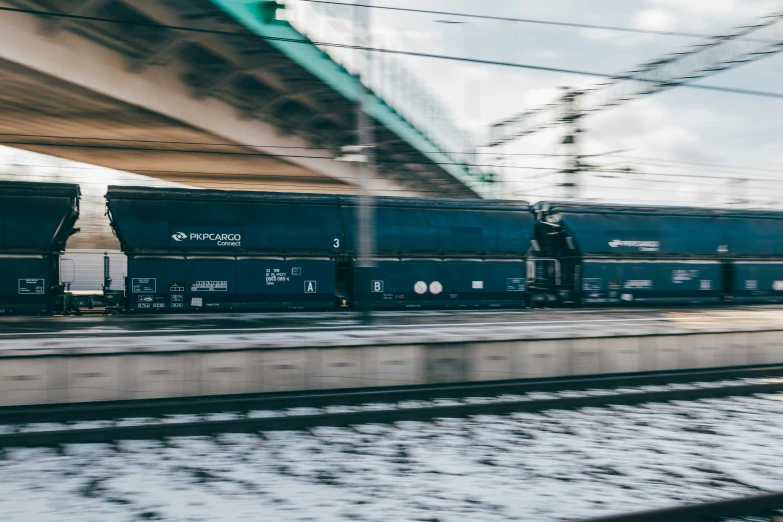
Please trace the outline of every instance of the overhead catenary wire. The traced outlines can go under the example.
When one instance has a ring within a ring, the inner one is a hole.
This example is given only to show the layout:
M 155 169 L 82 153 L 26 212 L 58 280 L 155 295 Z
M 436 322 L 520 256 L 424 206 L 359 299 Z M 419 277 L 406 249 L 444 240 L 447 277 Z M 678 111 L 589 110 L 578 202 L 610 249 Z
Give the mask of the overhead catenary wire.
M 756 170 L 752 169 L 734 170 L 730 168 L 716 166 L 714 167 L 683 165 L 652 162 L 628 161 L 599 165 L 590 165 L 583 170 L 587 171 L 589 169 L 616 169 L 631 170 L 633 174 L 646 174 L 648 169 L 667 169 L 667 173 L 674 176 L 687 177 L 691 175 L 720 176 L 735 178 L 744 178 L 750 175 L 778 174 L 779 175 L 783 174 L 783 169 L 777 171 L 762 169 Z M 774 178 L 752 177 L 749 179 L 772 179 Z
M 666 31 L 619 26 L 615 26 L 548 20 L 490 15 L 474 13 L 457 12 L 409 8 L 371 4 L 349 3 L 326 0 L 298 0 L 306 3 L 348 7 L 354 7 L 413 13 L 494 21 L 552 26 L 568 28 L 587 29 L 665 36 L 711 39 L 714 35 L 699 33 L 676 31 Z M 772 42 L 769 40 L 761 39 L 743 38 L 743 40 L 761 42 Z
M 193 150 L 173 149 L 166 149 L 150 147 L 132 147 L 97 145 L 71 144 L 56 144 L 57 147 L 100 149 L 174 153 L 195 154 L 206 154 L 240 156 L 283 158 L 299 158 L 318 159 L 334 161 L 332 157 L 282 154 Z M 474 164 L 478 167 L 524 170 L 547 171 L 531 176 L 536 177 L 542 175 L 561 172 L 563 168 L 522 165 Z M 444 163 L 398 160 L 377 160 L 378 164 L 396 165 L 462 165 L 457 163 Z M 596 169 L 585 169 L 584 172 L 596 172 L 634 174 L 654 174 L 652 173 L 636 172 L 618 169 L 612 170 L 600 170 L 600 166 Z M 187 174 L 181 171 L 169 171 L 157 169 L 134 169 L 133 172 L 146 172 L 178 174 Z M 677 177 L 701 177 L 697 175 L 666 173 L 658 175 L 667 175 Z M 26 165 L 50 168 L 83 168 L 76 166 L 58 166 Z M 26 143 L 16 143 L 18 145 L 42 145 L 36 142 Z M 412 176 L 409 180 L 422 180 L 420 176 Z M 772 173 L 783 173 L 783 170 L 776 170 L 768 169 Z M 350 177 L 335 178 L 331 179 L 355 179 Z M 10 145 L 1 141 L 0 144 Z M 748 178 L 743 176 L 743 179 L 754 179 Z
M 506 165 L 483 165 L 487 167 L 506 168 L 521 168 L 517 167 Z M 264 39 L 265 38 L 257 35 L 250 35 L 254 38 Z M 417 162 L 406 161 L 398 163 L 405 163 L 414 164 Z M 502 156 L 501 154 L 495 153 L 489 153 L 487 154 L 498 156 Z M 114 21 L 108 20 L 115 23 L 127 23 L 122 21 Z M 164 27 L 160 24 L 146 24 L 149 25 L 154 25 L 160 27 Z M 300 42 L 304 42 L 311 43 L 306 40 L 300 40 Z M 394 52 L 396 51 L 390 50 L 381 50 L 386 51 Z M 447 58 L 459 58 L 457 57 L 444 57 Z M 268 154 L 263 154 L 261 155 L 272 156 Z M 282 157 L 285 155 L 278 155 L 278 157 Z M 138 22 L 131 22 L 132 25 Z M 6 8 L 0 8 L 1 11 Z M 66 15 L 72 17 L 75 15 Z M 184 152 L 182 151 L 173 151 L 176 152 Z M 529 167 L 520 167 L 523 168 L 531 168 Z M 190 152 L 197 152 L 195 151 L 187 151 Z M 548 169 L 551 170 L 558 170 L 556 169 Z M 557 155 L 550 155 L 553 156 L 559 156 Z M 321 158 L 324 159 L 330 159 L 328 158 Z M 154 150 L 160 150 L 159 148 Z M 302 150 L 308 150 L 307 148 Z M 702 86 L 696 86 L 699 87 L 704 87 Z M 58 14 L 54 13 L 57 15 L 62 15 Z M 8 145 L 13 145 L 12 143 Z M 236 146 L 241 146 L 240 144 Z M 296 148 L 295 146 L 291 148 Z M 310 150 L 315 150 L 314 148 Z M 196 30 L 203 31 L 198 29 Z M 238 33 L 233 34 L 237 35 Z M 519 64 L 522 65 L 524 64 Z M 689 86 L 692 87 L 694 86 Z M 34 144 L 37 145 L 39 144 Z M 736 167 L 739 168 L 741 167 Z
M 669 173 L 655 172 L 650 172 L 619 169 L 606 169 L 597 168 L 593 169 L 586 169 L 581 172 L 588 174 L 620 174 L 632 176 L 648 176 L 668 177 L 680 179 L 691 178 L 700 179 L 724 180 L 729 181 L 737 178 L 737 174 L 731 175 L 731 173 L 723 173 L 728 175 L 724 176 L 701 174 L 679 173 L 667 172 Z M 783 183 L 783 179 L 753 177 L 741 176 L 743 180 L 776 183 Z M 648 182 L 653 180 L 644 180 Z
M 285 176 L 284 179 L 278 176 L 273 176 L 268 173 L 247 173 L 226 175 L 225 172 L 193 171 L 171 171 L 152 169 L 135 169 L 131 171 L 124 171 L 101 167 L 86 168 L 63 166 L 49 166 L 12 163 L 4 165 L 0 164 L 0 177 L 5 176 L 29 177 L 52 179 L 61 179 L 65 178 L 85 180 L 89 182 L 95 181 L 94 177 L 88 176 L 79 177 L 72 174 L 59 175 L 55 172 L 37 173 L 32 174 L 28 172 L 22 173 L 4 171 L 3 167 L 48 169 L 58 171 L 64 169 L 70 169 L 82 171 L 100 171 L 118 178 L 136 175 L 160 180 L 186 184 L 198 180 L 198 184 L 208 184 L 218 186 L 228 184 L 237 184 L 257 187 L 259 183 L 268 183 L 272 186 L 286 185 L 294 187 L 302 186 L 290 184 L 298 180 L 316 185 L 333 180 L 354 183 L 362 178 L 354 176 Z M 389 180 L 396 181 L 425 182 L 426 178 L 411 176 L 394 176 Z M 493 183 L 514 183 L 516 180 L 497 180 Z M 213 176 L 215 179 L 198 179 L 198 176 Z M 182 176 L 183 181 L 173 181 L 177 175 Z M 158 178 L 154 175 L 171 176 Z
M 635 182 L 652 183 L 665 183 L 669 180 L 661 179 L 638 179 L 639 176 L 645 177 L 650 176 L 661 178 L 673 178 L 685 183 L 695 185 L 700 180 L 708 180 L 722 182 L 731 182 L 737 179 L 753 183 L 757 186 L 767 183 L 772 185 L 777 189 L 783 183 L 783 179 L 756 177 L 750 177 L 729 172 L 722 172 L 712 175 L 701 173 L 651 172 L 621 169 L 608 169 L 598 166 L 599 167 L 585 168 L 581 172 L 585 175 L 595 178 L 610 178 L 619 179 L 636 177 Z M 524 177 L 510 180 L 518 184 L 545 183 L 539 179 L 547 176 L 549 179 L 563 173 L 562 169 L 551 172 L 538 172 Z M 549 186 L 561 186 L 558 181 L 549 181 Z M 625 190 L 645 190 L 637 187 L 627 186 Z M 612 174 L 612 176 L 600 176 L 603 174 Z
M 549 187 L 556 188 L 559 184 L 542 182 L 546 186 L 528 189 L 521 189 L 505 193 L 505 197 L 512 196 L 525 200 L 534 201 L 542 200 L 555 201 L 560 199 L 555 194 L 539 192 L 544 188 Z M 692 202 L 673 201 L 669 203 L 658 200 L 651 201 L 641 197 L 623 197 L 611 196 L 599 198 L 583 198 L 584 201 L 600 200 L 606 202 L 611 202 L 625 204 L 654 204 L 663 206 L 672 205 L 679 206 L 686 204 L 701 206 L 706 205 Z M 99 182 L 94 176 L 86 177 L 45 176 L 35 175 L 36 179 L 59 182 L 72 181 L 84 186 L 93 185 L 101 187 L 114 183 L 122 182 L 127 180 L 118 180 Z M 610 185 L 602 184 L 599 188 L 603 190 L 609 190 L 627 194 L 640 192 L 671 193 L 671 189 L 648 187 L 637 187 L 621 185 Z M 251 185 L 255 189 L 256 185 L 239 181 L 232 181 L 228 183 L 218 180 L 207 182 L 199 181 L 198 188 L 208 188 L 213 185 L 217 188 L 228 189 Z M 382 189 L 379 195 L 391 195 L 414 192 L 435 197 L 442 196 L 442 191 L 438 190 L 404 189 Z M 306 192 L 322 194 L 341 194 L 330 187 L 321 188 L 310 186 Z M 275 184 L 273 192 L 301 190 L 301 186 Z M 718 197 L 726 195 L 717 186 L 714 191 L 699 191 L 700 196 Z M 780 201 L 776 198 L 768 198 L 753 196 L 754 203 L 758 203 L 766 199 L 770 200 L 767 206 L 776 206 Z M 29 174 L 13 174 L 0 172 L 0 179 L 6 179 L 16 177 L 24 177 L 28 179 Z M 155 180 L 156 184 L 165 183 L 171 183 L 179 185 L 187 185 L 186 181 Z M 132 177 L 132 173 L 119 172 Z M 137 180 L 143 184 L 149 180 Z M 510 180 L 504 183 L 514 183 Z
M 311 159 L 335 161 L 335 157 L 299 154 L 274 154 L 263 152 L 248 152 L 216 150 L 190 150 L 171 148 L 138 147 L 92 144 L 68 144 L 60 143 L 53 145 L 37 142 L 8 142 L 0 141 L 0 145 L 12 147 L 13 145 L 36 146 L 44 147 L 49 146 L 66 148 L 112 150 L 175 153 L 217 155 L 298 159 Z M 376 160 L 376 163 L 386 165 L 444 165 L 463 166 L 465 163 L 453 162 L 437 162 L 406 160 Z M 471 164 L 471 166 L 478 167 L 509 168 L 509 166 L 489 164 Z M 543 170 L 558 170 L 550 167 L 519 167 L 511 167 L 512 168 Z
M 165 29 L 169 30 L 207 34 L 300 44 L 315 45 L 321 47 L 328 47 L 413 57 L 444 60 L 555 73 L 569 74 L 617 80 L 630 80 L 654 83 L 656 81 L 625 74 L 607 73 L 521 63 L 489 60 L 457 56 L 365 46 L 332 42 L 320 42 L 311 40 L 268 36 L 251 33 L 179 26 L 151 22 L 131 21 L 31 9 L 0 6 L 0 11 L 12 12 L 76 20 Z M 669 83 L 669 87 L 679 87 L 770 98 L 783 99 L 783 92 L 775 92 L 673 81 Z
M 742 175 L 728 172 L 719 172 L 725 175 L 711 175 L 699 173 L 654 172 L 620 169 L 616 168 L 612 169 L 605 169 L 599 166 L 592 168 L 584 168 L 581 172 L 586 175 L 595 174 L 619 174 L 611 177 L 616 178 L 621 178 L 625 176 L 652 176 L 674 178 L 681 180 L 696 179 L 706 179 L 720 181 L 729 181 L 737 179 L 739 175 L 743 180 L 758 182 L 783 183 L 783 179 L 752 177 Z M 545 176 L 557 175 L 562 173 L 562 168 L 556 171 L 535 173 L 523 178 L 516 180 L 519 182 L 527 182 Z M 663 180 L 650 180 L 646 179 L 641 181 L 651 182 L 658 181 L 663 182 Z
M 267 144 L 254 144 L 224 143 L 189 141 L 168 141 L 98 137 L 9 133 L 0 133 L 0 136 L 9 136 L 25 138 L 56 139 L 107 142 L 140 143 L 170 145 L 181 145 L 221 147 L 286 149 L 311 150 L 328 151 L 338 153 L 338 149 L 327 147 L 301 146 L 291 146 Z M 642 161 L 652 165 L 660 163 L 668 163 L 699 167 L 712 167 L 722 169 L 750 170 L 770 173 L 783 174 L 783 168 L 776 169 L 742 165 L 732 165 L 647 157 L 643 156 L 628 156 L 615 151 L 607 153 L 599 154 L 583 154 L 583 158 L 612 155 L 617 158 L 625 160 Z M 498 157 L 551 157 L 555 158 L 568 157 L 564 154 L 544 153 L 507 153 L 499 152 L 478 152 L 474 154 Z M 29 142 L 5 141 L 0 138 L 0 145 L 11 148 L 15 145 L 21 145 L 32 146 Z M 532 168 L 532 167 L 505 165 L 489 165 L 490 167 L 505 168 Z M 43 147 L 56 147 L 62 145 L 44 142 L 32 144 Z M 286 157 L 286 154 L 272 155 L 265 153 L 246 153 L 249 154 L 274 157 Z M 429 151 L 421 154 L 433 154 L 438 153 L 453 154 L 458 152 L 440 151 Z M 177 152 L 198 153 L 203 151 L 173 149 Z M 403 163 L 420 164 L 430 164 L 427 162 L 406 161 Z M 148 150 L 169 152 L 169 149 L 162 149 L 152 148 Z M 326 156 L 315 156 L 321 159 L 334 159 Z M 211 151 L 218 155 L 222 151 Z M 554 167 L 550 170 L 559 170 Z
M 508 180 L 496 179 L 495 184 L 514 183 L 549 183 L 534 179 L 562 173 L 562 169 L 557 167 L 547 167 L 527 165 L 508 165 L 480 164 L 476 166 L 507 169 L 537 171 L 537 173 L 521 178 Z M 685 173 L 665 173 L 630 171 L 623 169 L 606 169 L 601 166 L 597 166 L 593 168 L 584 170 L 585 174 L 598 173 L 623 174 L 627 176 L 647 175 L 669 177 L 681 179 L 686 178 L 722 180 L 728 181 L 737 177 L 713 176 Z M 225 175 L 225 172 L 210 172 L 200 171 L 196 172 L 176 171 L 157 169 L 135 169 L 128 171 L 111 169 L 116 172 L 150 176 L 155 175 L 181 175 L 186 178 L 192 176 Z M 156 152 L 164 152 L 200 154 L 227 154 L 223 151 L 211 151 L 172 149 L 165 149 L 149 147 L 116 147 L 100 145 L 91 145 L 90 148 Z M 218 180 L 211 182 L 204 180 L 199 180 L 199 184 L 220 186 L 225 184 L 238 185 L 242 184 L 237 178 L 241 176 L 256 177 L 256 181 L 263 181 L 263 177 L 270 175 L 263 173 L 244 173 L 237 175 L 232 175 L 232 179 L 227 182 Z M 284 154 L 272 155 L 264 153 L 237 152 L 230 155 L 288 158 L 304 157 L 318 159 L 334 160 L 332 158 L 321 156 L 309 156 Z M 41 165 L 12 163 L 7 166 L 55 169 L 84 169 L 85 167 L 74 165 Z M 719 168 L 724 167 L 783 174 L 783 170 L 765 169 L 760 168 L 713 164 L 706 164 Z M 403 176 L 398 174 L 392 178 L 398 181 L 416 182 L 423 180 L 419 175 Z M 331 176 L 326 178 L 349 183 L 354 183 L 358 179 L 351 176 Z M 778 180 L 762 178 L 752 178 L 742 175 L 742 179 L 758 182 L 783 182 Z M 389 163 L 406 165 L 425 164 L 432 164 L 427 162 L 407 161 L 397 161 Z M 151 140 L 134 140 L 116 139 L 115 141 L 147 142 L 156 143 Z M 171 144 L 198 144 L 201 142 L 160 142 Z M 110 168 L 92 165 L 86 168 L 97 170 Z M 276 183 L 275 186 L 288 186 L 294 189 L 299 186 Z M 252 180 L 248 180 L 245 184 L 257 186 Z M 679 163 L 677 160 L 659 160 Z M 17 142 L 6 145 L 20 144 Z M 400 189 L 401 193 L 408 190 Z M 695 162 L 680 162 L 686 164 Z M 420 189 L 416 192 L 425 192 Z
M 257 187 L 259 181 L 263 182 L 265 174 L 249 174 L 231 175 L 229 179 L 218 179 L 224 172 L 215 172 L 195 171 L 191 172 L 142 169 L 135 169 L 131 172 L 121 171 L 110 171 L 101 167 L 86 169 L 68 166 L 48 166 L 29 164 L 10 163 L 4 165 L 0 163 L 0 177 L 33 177 L 37 179 L 57 180 L 70 179 L 89 184 L 105 184 L 91 175 L 76 176 L 72 174 L 62 175 L 56 173 L 36 174 L 2 171 L 2 167 L 29 167 L 59 170 L 63 169 L 108 171 L 105 174 L 115 174 L 117 178 L 138 176 L 153 177 L 149 174 L 173 175 L 182 174 L 183 180 L 177 180 L 165 178 L 156 178 L 156 181 L 186 184 L 196 181 L 192 176 L 215 176 L 215 179 L 198 180 L 199 185 L 224 186 L 228 185 Z M 704 179 L 730 182 L 737 178 L 731 177 L 665 173 L 655 173 L 629 172 L 622 170 L 585 170 L 584 174 L 623 174 L 665 177 Z M 741 179 L 751 182 L 778 184 L 783 183 L 783 179 L 753 178 L 744 177 Z M 603 187 L 634 191 L 635 190 L 647 190 L 647 188 L 622 185 L 603 185 Z M 342 181 L 356 181 L 356 177 L 345 176 L 343 177 L 324 177 L 323 181 L 337 180 Z M 297 188 L 302 186 L 270 180 L 270 186 L 280 187 L 285 186 Z M 521 184 L 519 179 L 496 180 L 496 184 Z M 558 182 L 522 180 L 528 183 L 556 186 Z M 638 180 L 647 183 L 663 183 L 667 181 L 658 179 Z M 318 185 L 320 180 L 306 177 L 302 181 L 312 181 L 312 185 Z M 398 177 L 397 180 L 421 180 L 421 178 L 410 178 Z M 296 181 L 298 177 L 289 177 L 288 182 Z M 623 176 L 612 176 L 611 179 L 622 179 Z M 670 191 L 670 189 L 653 189 L 655 190 Z M 396 189 L 385 189 L 392 191 L 399 191 Z
M 201 182 L 195 185 L 187 180 L 169 182 L 173 184 L 183 185 L 193 188 L 208 188 L 212 187 L 216 189 L 227 190 L 238 187 L 252 187 L 252 191 L 259 191 L 256 184 L 238 182 L 234 181 L 228 183 L 217 180 Z M 110 184 L 118 184 L 114 181 L 110 182 L 99 182 L 93 179 L 56 176 L 36 176 L 38 181 L 61 182 L 75 182 L 81 185 L 91 185 L 106 186 Z M 378 190 L 383 194 L 411 194 L 434 195 L 431 197 L 443 197 L 443 189 L 403 188 L 396 189 L 388 188 Z M 275 184 L 268 187 L 267 192 L 302 192 L 302 185 Z M 343 193 L 333 187 L 318 187 L 311 185 L 307 187 L 306 193 L 337 194 Z M 146 186 L 149 180 L 139 180 L 134 185 Z M 0 172 L 0 179 L 9 179 L 8 174 Z M 25 175 L 25 181 L 29 180 L 29 175 Z
M 105 169 L 122 174 L 137 174 L 153 177 L 159 175 L 191 177 L 198 176 L 226 176 L 226 172 L 189 171 L 154 169 L 134 169 L 130 171 L 126 171 L 94 165 L 86 167 L 78 165 L 47 165 L 23 163 L 9 163 L 4 166 L 50 169 L 100 170 Z M 681 173 L 664 173 L 637 171 L 622 169 L 606 169 L 601 166 L 597 166 L 592 168 L 583 170 L 584 173 L 622 174 L 628 176 L 646 175 L 681 179 L 686 178 L 722 180 L 736 179 L 736 174 L 724 172 L 734 177 L 712 175 Z M 478 166 L 521 170 L 532 170 L 537 172 L 525 177 L 508 180 L 497 179 L 493 183 L 547 183 L 534 180 L 546 176 L 552 176 L 562 173 L 562 168 L 525 165 L 491 165 L 480 165 Z M 206 152 L 201 151 L 173 149 L 112 147 L 111 150 L 123 150 L 186 153 L 201 154 Z M 245 176 L 261 181 L 269 173 L 243 173 L 230 176 L 232 180 L 227 183 L 237 184 L 240 177 Z M 397 174 L 392 180 L 415 182 L 424 181 L 422 177 L 415 174 L 407 176 Z M 359 179 L 353 176 L 329 176 L 323 178 L 353 183 Z M 744 180 L 762 182 L 783 183 L 783 180 L 742 176 Z M 214 183 L 204 180 L 199 180 L 199 184 L 209 184 L 220 185 L 226 183 L 217 179 Z M 402 161 L 393 163 L 408 164 L 430 164 L 425 162 Z M 269 156 L 262 153 L 238 153 L 239 155 L 258 156 Z M 783 170 L 759 169 L 757 170 L 774 173 L 783 173 Z M 281 154 L 270 156 L 279 158 L 294 157 L 304 157 Z M 311 156 L 316 159 L 333 159 L 319 156 Z M 212 154 L 222 154 L 222 151 L 213 151 Z M 313 177 L 302 176 L 305 181 Z M 246 184 L 258 185 L 250 180 Z M 297 177 L 291 176 L 292 181 Z M 744 169 L 751 170 L 750 166 Z M 106 148 L 99 146 L 95 148 Z
M 775 169 L 756 167 L 710 163 L 679 160 L 632 156 L 618 156 L 616 157 L 620 158 L 644 161 L 653 164 L 661 162 L 662 163 L 667 163 L 680 164 L 690 166 L 712 167 L 729 169 L 750 170 L 760 171 L 781 174 L 783 174 L 783 168 L 779 169 Z
M 170 181 L 170 183 L 198 188 L 207 188 L 212 187 L 229 190 L 235 187 L 252 187 L 252 183 L 232 182 L 228 183 L 217 180 L 213 182 L 201 182 L 197 185 L 189 184 L 185 181 Z M 667 188 L 637 188 L 620 185 L 602 185 L 602 189 L 616 190 L 622 192 L 671 192 Z M 434 194 L 436 198 L 443 195 L 442 190 L 414 189 L 380 189 L 381 195 L 388 194 L 409 193 L 414 192 L 420 194 Z M 70 178 L 66 179 L 71 182 L 76 182 L 82 185 L 93 185 L 103 187 L 116 182 L 102 182 L 89 178 Z M 267 192 L 296 191 L 301 191 L 301 185 L 276 185 L 273 190 Z M 314 187 L 310 186 L 307 190 L 308 193 L 340 194 L 327 187 Z M 52 176 L 36 176 L 37 178 L 51 182 L 65 182 L 64 177 Z M 535 192 L 521 189 L 508 193 L 512 195 L 539 194 Z M 559 186 L 557 184 L 541 183 L 542 187 L 537 187 L 532 190 L 539 190 L 543 188 Z M 0 180 L 10 178 L 5 173 L 0 172 Z M 541 196 L 552 200 L 553 196 L 550 194 Z M 719 195 L 720 191 L 705 193 Z M 138 181 L 145 183 L 144 179 Z
M 217 180 L 204 182 L 200 181 L 195 185 L 192 180 L 169 181 L 179 186 L 186 186 L 192 188 L 211 188 L 221 190 L 246 190 L 257 192 L 259 187 L 253 184 L 235 181 L 227 182 Z M 378 189 L 375 195 L 380 196 L 410 195 L 415 194 L 420 197 L 442 198 L 444 194 L 443 189 L 429 189 L 413 187 L 409 188 L 390 188 Z M 93 179 L 51 176 L 37 176 L 37 181 L 56 182 L 75 182 L 83 186 L 90 185 L 105 187 L 111 184 L 135 185 L 146 186 L 147 180 L 139 180 L 135 183 L 131 183 L 112 181 L 99 182 Z M 303 193 L 303 185 L 274 184 L 267 186 L 265 192 L 280 192 Z M 332 186 L 317 187 L 316 185 L 307 185 L 305 193 L 332 194 L 349 194 L 354 192 L 348 191 L 341 191 Z M 0 180 L 11 178 L 0 172 Z M 156 184 L 152 186 L 172 186 Z M 23 178 L 29 181 L 29 176 Z
M 0 136 L 9 136 L 27 138 L 78 140 L 88 141 L 180 145 L 249 148 L 292 149 L 338 152 L 335 148 L 306 146 L 289 146 L 266 144 L 253 144 L 223 143 L 188 141 L 165 141 L 119 138 L 106 138 L 87 136 L 74 136 L 12 133 L 0 133 Z M 756 171 L 783 174 L 783 168 L 777 169 L 743 165 L 732 165 L 647 157 L 643 156 L 629 156 L 618 153 L 614 157 L 625 160 L 640 161 L 653 165 L 660 163 L 682 164 L 686 166 Z M 567 157 L 563 154 L 545 153 L 514 153 L 492 152 L 479 152 L 475 154 L 498 157 L 513 157 L 518 156 L 541 157 Z M 0 138 L 0 145 L 11 148 L 15 145 L 50 147 L 56 147 L 62 145 L 43 142 L 32 143 L 13 141 L 5 141 Z M 540 169 L 543 167 L 504 165 L 485 165 L 489 167 L 504 168 Z M 116 147 L 121 149 L 158 151 L 169 152 L 170 149 L 164 149 L 152 148 L 148 149 L 121 147 Z M 248 155 L 254 155 L 286 158 L 286 154 L 271 155 L 266 153 L 248 153 Z M 585 158 L 615 154 L 615 152 L 600 154 L 587 154 L 581 156 Z M 200 153 L 206 151 L 172 149 L 177 152 L 190 153 Z M 428 162 L 407 161 L 403 163 L 418 164 L 431 164 Z M 314 156 L 320 159 L 334 159 L 326 156 Z M 209 153 L 219 154 L 223 151 L 210 151 Z M 682 168 L 671 164 L 670 168 Z M 548 168 L 548 170 L 561 170 L 558 168 Z M 446 154 L 451 154 L 451 152 L 440 152 Z
M 719 35 L 706 42 L 644 62 L 633 69 L 622 73 L 608 81 L 583 89 L 570 89 L 561 97 L 560 101 L 522 112 L 491 125 L 491 138 L 488 146 L 498 146 L 569 121 L 572 128 L 582 116 L 618 106 L 626 102 L 686 85 L 699 88 L 704 86 L 697 82 L 715 74 L 783 52 L 783 37 L 779 34 L 783 26 L 783 12 L 776 12 L 753 23 L 737 27 L 723 35 Z M 771 33 L 775 37 L 771 43 L 765 41 L 763 46 L 756 44 L 750 47 L 739 41 L 748 34 Z
M 147 143 L 152 144 L 175 145 L 185 145 L 246 148 L 256 148 L 314 150 L 342 153 L 339 149 L 332 147 L 296 146 L 265 144 L 253 144 L 187 141 L 173 141 L 99 137 L 32 134 L 10 133 L 0 133 L 0 137 L 4 136 L 9 137 L 52 139 L 79 140 L 89 141 L 108 142 Z M 557 154 L 531 153 L 508 153 L 486 152 L 476 152 L 470 154 L 497 156 L 518 156 L 559 157 L 563 155 Z M 423 154 L 460 154 L 464 151 L 432 151 L 424 152 L 414 151 Z M 20 144 L 20 142 L 10 141 L 4 141 L 0 139 L 0 145 L 11 147 L 15 144 Z M 40 146 L 58 146 L 60 145 L 43 142 Z
M 671 188 L 642 186 L 634 185 L 624 185 L 599 183 L 595 188 L 620 190 L 627 192 L 641 191 L 642 192 L 651 191 L 672 193 Z M 760 190 L 773 190 L 781 188 L 779 184 L 783 182 L 783 180 L 749 179 L 743 178 L 743 181 L 751 182 L 753 184 L 748 188 Z M 697 181 L 683 183 L 680 188 L 684 187 L 698 188 L 702 194 L 719 194 L 726 189 L 726 185 L 706 185 L 710 190 L 704 190 L 705 185 Z M 657 184 L 670 183 L 666 180 L 660 179 L 646 179 L 644 180 L 634 180 L 638 183 Z M 554 180 L 549 182 L 534 182 L 540 185 L 544 185 L 550 187 L 558 187 L 562 184 Z M 736 178 L 709 178 L 715 181 L 732 182 Z M 519 188 L 515 193 L 530 192 L 523 188 Z M 764 187 L 767 182 L 778 186 L 770 187 Z M 530 190 L 539 190 L 543 187 L 535 187 Z M 609 178 L 616 180 L 621 178 L 617 177 Z M 602 178 L 602 176 L 596 176 L 596 178 Z

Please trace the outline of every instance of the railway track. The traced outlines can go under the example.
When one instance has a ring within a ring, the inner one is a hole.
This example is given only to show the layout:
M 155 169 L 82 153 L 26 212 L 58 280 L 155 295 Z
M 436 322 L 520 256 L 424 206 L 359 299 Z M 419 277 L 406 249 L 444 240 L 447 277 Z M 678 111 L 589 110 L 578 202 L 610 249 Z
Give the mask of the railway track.
M 779 492 L 731 499 L 652 510 L 587 519 L 579 522 L 713 522 L 753 518 L 754 522 L 783 520 L 780 511 L 783 507 L 783 492 Z
M 503 415 L 512 413 L 618 405 L 635 405 L 649 402 L 682 401 L 783 392 L 783 366 L 767 366 L 575 378 L 548 379 L 358 390 L 224 397 L 216 397 L 9 408 L 0 409 L 0 447 L 40 447 L 80 443 L 109 443 L 119 440 L 165 439 L 169 437 L 208 436 L 223 433 L 248 433 L 264 431 L 304 430 L 320 426 L 341 427 L 362 424 L 426 421 L 438 418 L 461 418 L 479 415 Z

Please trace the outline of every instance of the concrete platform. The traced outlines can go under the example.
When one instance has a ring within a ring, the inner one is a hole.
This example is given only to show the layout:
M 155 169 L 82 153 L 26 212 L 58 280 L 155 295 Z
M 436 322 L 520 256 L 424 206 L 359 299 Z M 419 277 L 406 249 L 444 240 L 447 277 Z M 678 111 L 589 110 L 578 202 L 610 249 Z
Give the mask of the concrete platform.
M 287 390 L 401 385 L 438 382 L 471 381 L 783 363 L 783 307 L 658 310 L 572 310 L 376 313 L 373 324 L 365 324 L 354 314 L 260 314 L 135 317 L 6 318 L 0 320 L 0 405 L 47 403 L 280 391 Z

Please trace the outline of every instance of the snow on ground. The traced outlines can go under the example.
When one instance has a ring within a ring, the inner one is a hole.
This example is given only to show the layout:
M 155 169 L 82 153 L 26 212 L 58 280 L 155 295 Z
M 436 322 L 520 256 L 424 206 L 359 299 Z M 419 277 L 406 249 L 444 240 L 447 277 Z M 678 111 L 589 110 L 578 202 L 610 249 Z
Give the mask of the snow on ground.
M 225 435 L 218 438 L 179 438 L 166 443 L 138 441 L 107 445 L 72 445 L 60 452 L 49 449 L 9 449 L 0 463 L 0 520 L 39 522 L 61 521 L 100 522 L 152 520 L 187 521 L 451 521 L 564 520 L 783 490 L 783 399 L 770 397 L 622 407 L 442 420 L 435 423 L 405 422 L 394 425 L 363 425 L 353 429 L 321 428 L 308 432 L 275 432 L 258 435 Z

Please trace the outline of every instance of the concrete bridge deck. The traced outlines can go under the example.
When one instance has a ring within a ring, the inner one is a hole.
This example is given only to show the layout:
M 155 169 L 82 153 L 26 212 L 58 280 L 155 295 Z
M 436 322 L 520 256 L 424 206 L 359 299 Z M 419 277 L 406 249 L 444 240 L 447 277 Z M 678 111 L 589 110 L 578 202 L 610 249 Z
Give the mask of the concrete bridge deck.
M 197 186 L 235 185 L 258 190 L 349 192 L 358 184 L 352 166 L 333 161 L 342 146 L 356 144 L 356 110 L 360 82 L 287 22 L 260 20 L 247 2 L 120 0 L 0 0 L 0 144 Z M 376 137 L 378 169 L 377 190 L 398 193 L 475 196 L 464 168 L 439 146 L 436 139 L 399 114 L 373 92 L 368 105 Z

